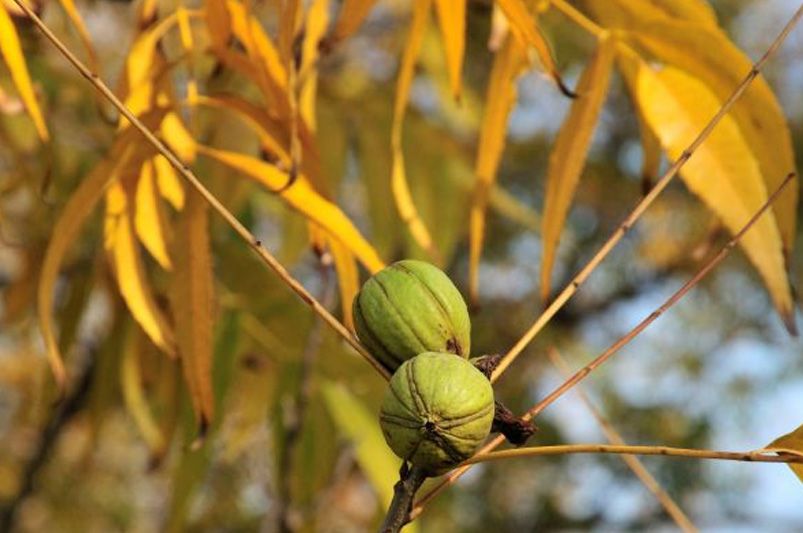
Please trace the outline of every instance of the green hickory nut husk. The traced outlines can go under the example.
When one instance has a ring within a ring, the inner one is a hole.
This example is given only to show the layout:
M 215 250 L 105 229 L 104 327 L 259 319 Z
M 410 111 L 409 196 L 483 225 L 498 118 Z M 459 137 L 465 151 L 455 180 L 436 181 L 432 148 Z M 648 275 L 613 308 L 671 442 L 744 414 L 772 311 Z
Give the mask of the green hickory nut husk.
M 489 435 L 494 417 L 495 407 L 493 390 L 488 379 L 467 360 L 450 353 L 425 352 L 403 363 L 391 378 L 380 411 L 380 425 L 386 441 L 395 454 L 432 475 L 440 475 L 473 455 Z
M 379 362 L 392 372 L 403 362 L 425 351 L 449 352 L 466 358 L 470 353 L 470 321 L 466 305 L 460 293 L 446 274 L 436 267 L 426 262 L 414 260 L 403 260 L 386 267 L 368 280 L 355 297 L 351 307 L 357 336 Z

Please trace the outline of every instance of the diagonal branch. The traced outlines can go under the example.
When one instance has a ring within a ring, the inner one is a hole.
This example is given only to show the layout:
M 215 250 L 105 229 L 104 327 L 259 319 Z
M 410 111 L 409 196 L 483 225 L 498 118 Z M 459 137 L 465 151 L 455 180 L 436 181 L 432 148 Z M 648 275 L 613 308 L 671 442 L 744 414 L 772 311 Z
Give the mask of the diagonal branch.
M 574 294 L 596 268 L 607 256 L 645 211 L 672 180 L 698 147 L 702 144 L 721 120 L 726 115 L 752 82 L 759 74 L 761 69 L 769 58 L 779 47 L 803 15 L 803 5 L 801 5 L 761 58 L 757 61 L 707 125 L 643 198 L 590 260 L 537 319 L 530 328 L 503 358 L 492 377 L 494 383 L 507 368 L 523 351 L 540 331 Z
M 145 125 L 136 117 L 102 80 L 75 56 L 66 46 L 22 0 L 14 0 L 44 35 L 75 68 L 135 127 L 156 150 L 167 159 L 176 170 L 204 199 L 248 245 L 268 267 L 272 269 L 297 295 L 378 372 L 387 380 L 390 376 L 388 372 L 349 331 L 346 327 L 306 290 L 260 242 L 201 182 L 188 166 L 182 163 L 164 143 Z
M 795 177 L 795 173 L 790 173 L 756 213 L 750 219 L 725 245 L 716 256 L 710 260 L 688 281 L 674 293 L 659 307 L 587 365 L 579 370 L 542 400 L 526 412 L 521 418 L 525 420 L 532 420 L 548 406 L 581 381 L 595 369 L 603 364 L 622 347 L 628 343 L 686 294 L 723 260 L 737 244 L 739 240 L 767 210 L 782 191 Z M 411 519 L 417 517 L 423 510 L 424 506 L 440 492 L 451 485 L 469 469 L 472 463 L 468 461 L 451 472 L 416 503 L 411 512 Z M 484 446 L 476 455 L 483 455 L 489 453 L 505 441 L 504 437 L 497 437 Z

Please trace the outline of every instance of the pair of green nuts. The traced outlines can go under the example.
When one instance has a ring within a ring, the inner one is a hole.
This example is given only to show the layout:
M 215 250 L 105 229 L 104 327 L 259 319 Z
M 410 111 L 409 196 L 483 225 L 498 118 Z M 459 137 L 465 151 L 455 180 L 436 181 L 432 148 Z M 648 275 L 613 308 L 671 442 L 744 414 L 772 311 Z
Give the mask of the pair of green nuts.
M 490 432 L 494 417 L 494 393 L 489 381 L 468 359 L 470 348 L 470 321 L 466 305 L 460 293 L 445 273 L 429 263 L 413 260 L 404 260 L 388 266 L 368 280 L 354 299 L 352 310 L 356 332 L 360 340 L 377 359 L 393 374 L 380 411 L 380 424 L 387 443 L 398 456 L 432 475 L 440 475 L 474 454 Z

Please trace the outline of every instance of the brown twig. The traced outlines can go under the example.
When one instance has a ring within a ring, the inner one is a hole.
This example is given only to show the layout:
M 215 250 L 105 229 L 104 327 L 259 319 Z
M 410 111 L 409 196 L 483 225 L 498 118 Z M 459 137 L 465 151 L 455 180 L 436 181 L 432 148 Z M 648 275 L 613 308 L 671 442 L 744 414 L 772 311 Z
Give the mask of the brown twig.
M 803 15 L 803 5 L 801 5 L 761 58 L 756 62 L 715 115 L 675 162 L 671 165 L 646 196 L 642 199 L 591 259 L 560 293 L 504 357 L 493 374 L 492 381 L 496 381 L 508 367 L 523 351 L 540 331 L 574 294 L 601 262 L 612 250 L 640 217 L 677 174 L 680 169 L 730 110 L 751 83 L 759 75 L 760 70 L 769 58 L 779 47 Z
M 472 464 L 512 458 L 576 454 L 617 454 L 659 456 L 738 461 L 743 462 L 755 462 L 797 464 L 803 464 L 803 454 L 772 454 L 762 451 L 735 452 L 700 449 L 679 448 L 662 446 L 627 445 L 584 444 L 563 445 L 529 447 L 497 451 L 483 454 L 478 454 L 468 460 L 463 464 Z
M 655 497 L 667 513 L 675 522 L 684 533 L 694 533 L 699 531 L 679 506 L 657 481 L 636 456 L 623 454 L 622 459 L 642 483 Z M 619 433 L 596 406 L 582 388 L 578 386 L 575 392 L 597 421 L 609 442 L 614 445 L 627 445 Z M 570 373 L 567 363 L 556 348 L 552 347 L 546 353 L 556 368 L 560 370 L 564 377 L 568 377 Z
M 402 527 L 412 520 L 410 512 L 415 494 L 428 476 L 420 469 L 416 467 L 408 467 L 407 462 L 401 466 L 400 479 L 394 486 L 394 495 L 391 504 L 384 520 L 379 530 L 382 533 L 396 533 L 400 532 Z
M 762 206 L 720 251 L 717 255 L 710 260 L 688 281 L 665 301 L 660 307 L 651 313 L 624 336 L 615 342 L 606 350 L 587 365 L 578 371 L 546 397 L 520 417 L 524 420 L 531 420 L 562 395 L 573 387 L 594 370 L 608 360 L 618 350 L 629 342 L 679 300 L 704 277 L 723 260 L 736 245 L 744 233 L 749 230 L 758 218 L 770 207 L 772 203 L 782 191 L 795 177 L 795 173 L 790 173 Z M 423 511 L 423 507 L 440 492 L 452 484 L 470 468 L 471 462 L 465 464 L 449 473 L 439 484 L 434 487 L 416 504 L 411 512 L 411 517 L 415 518 Z M 477 454 L 486 454 L 493 450 L 505 441 L 504 437 L 497 437 L 483 447 Z
M 188 166 L 182 163 L 164 143 L 128 109 L 104 82 L 75 56 L 64 44 L 22 0 L 14 0 L 45 36 L 74 67 L 135 127 L 156 150 L 167 159 L 176 170 L 250 247 L 268 267 L 272 269 L 294 292 L 381 375 L 387 380 L 390 376 L 388 371 L 371 355 L 340 321 L 339 321 L 307 291 L 260 242 L 201 182 Z

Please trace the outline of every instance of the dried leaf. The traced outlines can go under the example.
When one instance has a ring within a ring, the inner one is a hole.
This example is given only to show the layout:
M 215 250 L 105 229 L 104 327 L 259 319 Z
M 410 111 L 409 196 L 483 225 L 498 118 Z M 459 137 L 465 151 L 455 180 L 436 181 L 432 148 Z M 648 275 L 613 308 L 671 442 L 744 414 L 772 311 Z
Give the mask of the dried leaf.
M 360 467 L 379 496 L 383 509 L 387 509 L 393 497 L 393 484 L 398 477 L 400 462 L 393 454 L 386 444 L 376 420 L 376 415 L 368 411 L 364 405 L 343 386 L 326 380 L 323 385 L 322 391 L 327 409 L 340 433 L 352 444 Z
M 335 42 L 343 40 L 351 36 L 360 26 L 377 0 L 344 0 L 339 12 L 335 28 L 332 34 L 332 41 Z
M 475 166 L 476 179 L 470 212 L 469 235 L 469 292 L 471 301 L 476 301 L 478 296 L 478 269 L 484 237 L 486 210 L 489 192 L 495 182 L 499 164 L 505 144 L 508 118 L 516 99 L 516 80 L 526 66 L 526 52 L 516 39 L 508 38 L 502 49 L 496 55 L 490 76 Z
M 613 38 L 602 38 L 578 82 L 577 98 L 573 100 L 568 116 L 564 121 L 558 134 L 550 156 L 546 182 L 545 204 L 542 222 L 543 250 L 541 272 L 541 297 L 544 302 L 548 299 L 551 288 L 551 276 L 559 239 L 583 169 L 595 127 L 608 90 L 615 48 Z
M 204 0 L 204 16 L 212 47 L 225 48 L 228 44 L 232 33 L 231 24 L 231 18 L 228 11 L 226 0 Z
M 317 223 L 351 250 L 366 268 L 373 272 L 380 270 L 385 265 L 372 246 L 368 243 L 349 219 L 338 207 L 318 194 L 303 175 L 298 176 L 292 185 L 282 190 L 288 183 L 288 175 L 274 166 L 248 155 L 198 145 L 198 152 L 212 158 L 242 173 L 272 191 L 281 191 L 280 196 L 291 206 L 308 219 Z
M 0 53 L 3 57 L 11 73 L 11 77 L 42 141 L 49 141 L 49 134 L 42 113 L 36 99 L 35 92 L 28 71 L 17 32 L 12 21 L 5 8 L 0 4 Z
M 76 30 L 83 45 L 86 50 L 89 65 L 93 72 L 99 72 L 99 65 L 98 58 L 87 29 L 81 16 L 75 5 L 74 0 L 59 0 L 62 6 Z
M 461 81 L 463 60 L 465 51 L 466 15 L 466 0 L 435 0 L 436 7 L 441 33 L 443 38 L 450 84 L 453 96 L 458 99 L 461 91 Z
M 172 266 L 168 252 L 168 236 L 169 226 L 157 187 L 153 163 L 151 159 L 142 164 L 136 187 L 136 197 L 134 223 L 136 232 L 140 241 L 157 262 L 166 270 L 171 270 Z
M 174 314 L 178 352 L 181 359 L 185 377 L 199 425 L 199 436 L 203 437 L 213 419 L 215 402 L 212 381 L 213 343 L 213 310 L 214 288 L 211 253 L 209 239 L 208 206 L 198 193 L 191 191 L 187 196 L 187 201 L 176 228 L 176 245 L 173 249 L 175 265 L 175 275 L 172 282 L 171 300 Z
M 118 178 L 109 185 L 106 194 L 106 213 L 104 223 L 104 245 L 109 255 L 121 295 L 132 315 L 155 345 L 170 356 L 175 356 L 174 336 L 165 316 L 157 303 L 146 274 L 133 228 L 133 207 L 129 193 Z
M 735 120 L 727 115 L 681 170 L 681 176 L 691 191 L 697 195 L 720 217 L 731 232 L 737 232 L 766 201 L 768 192 L 755 157 Z M 643 62 L 638 70 L 637 87 L 639 106 L 670 158 L 677 159 L 720 107 L 721 102 L 703 82 L 676 68 L 666 67 L 657 73 Z M 793 303 L 784 263 L 782 240 L 772 212 L 767 212 L 739 242 L 761 276 L 777 309 L 790 327 L 793 323 Z
M 792 432 L 782 436 L 776 439 L 765 448 L 768 451 L 779 453 L 788 453 L 800 456 L 803 456 L 803 425 Z M 803 481 L 803 464 L 790 464 L 788 465 L 801 481 Z
M 402 220 L 408 227 L 411 234 L 416 242 L 433 257 L 437 257 L 438 253 L 429 231 L 423 222 L 413 201 L 406 175 L 402 145 L 402 129 L 415 67 L 426 27 L 428 22 L 431 0 L 420 0 L 413 3 L 413 12 L 410 30 L 400 66 L 397 84 L 391 137 L 392 155 L 393 160 L 391 182 L 394 199 Z

